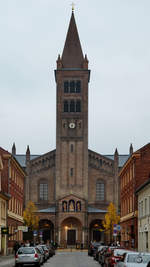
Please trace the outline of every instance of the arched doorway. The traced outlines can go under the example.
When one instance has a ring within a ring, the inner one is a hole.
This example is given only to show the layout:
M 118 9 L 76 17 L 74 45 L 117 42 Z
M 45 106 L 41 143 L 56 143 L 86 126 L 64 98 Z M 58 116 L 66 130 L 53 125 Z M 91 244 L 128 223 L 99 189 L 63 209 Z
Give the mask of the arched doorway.
M 53 223 L 49 220 L 45 219 L 43 219 L 39 221 L 39 235 L 42 241 L 44 241 L 44 243 L 48 243 L 46 242 L 53 240 L 54 242 L 54 227 Z
M 90 241 L 94 241 L 99 242 L 101 241 L 104 242 L 104 234 L 103 229 L 102 220 L 96 219 L 97 220 L 93 220 L 90 225 L 89 232 Z
M 70 247 L 68 246 L 74 247 L 78 244 L 81 244 L 83 242 L 82 229 L 82 225 L 80 221 L 76 218 L 72 217 L 70 217 L 66 219 L 61 223 L 60 233 L 59 234 L 60 244 L 65 247 Z

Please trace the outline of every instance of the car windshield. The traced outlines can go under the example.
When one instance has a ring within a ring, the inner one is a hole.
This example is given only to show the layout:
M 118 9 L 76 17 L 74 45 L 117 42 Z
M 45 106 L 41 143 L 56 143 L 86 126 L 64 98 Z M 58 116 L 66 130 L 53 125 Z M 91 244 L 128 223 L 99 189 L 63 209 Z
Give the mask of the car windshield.
M 35 252 L 34 248 L 28 247 L 23 247 L 18 250 L 18 254 L 34 254 Z
M 150 255 L 146 255 L 134 254 L 130 254 L 129 256 L 128 254 L 127 262 L 134 263 L 140 262 L 144 263 L 148 263 L 150 260 Z

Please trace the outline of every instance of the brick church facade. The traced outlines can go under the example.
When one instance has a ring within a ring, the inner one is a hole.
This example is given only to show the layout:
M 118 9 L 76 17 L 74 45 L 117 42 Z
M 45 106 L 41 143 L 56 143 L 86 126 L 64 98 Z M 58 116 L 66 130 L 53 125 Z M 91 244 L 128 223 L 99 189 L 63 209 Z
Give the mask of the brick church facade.
M 32 155 L 28 146 L 26 155 L 17 155 L 15 146 L 13 144 L 12 153 L 26 171 L 25 206 L 29 200 L 34 202 L 38 209 L 38 214 L 40 219 L 39 226 L 43 234 L 43 240 L 54 240 L 64 247 L 78 243 L 83 243 L 85 247 L 90 240 L 105 241 L 106 238 L 100 230 L 109 203 L 113 202 L 119 211 L 119 185 L 118 174 L 119 170 L 127 159 L 129 155 L 119 155 L 117 149 L 113 155 L 102 155 L 88 149 L 88 88 L 90 80 L 90 71 L 88 68 L 88 60 L 86 55 L 84 56 L 82 50 L 74 16 L 74 12 L 72 12 L 70 23 L 62 56 L 59 55 L 57 61 L 57 68 L 55 71 L 56 89 L 57 93 L 56 102 L 57 109 L 56 128 L 56 149 L 43 155 Z

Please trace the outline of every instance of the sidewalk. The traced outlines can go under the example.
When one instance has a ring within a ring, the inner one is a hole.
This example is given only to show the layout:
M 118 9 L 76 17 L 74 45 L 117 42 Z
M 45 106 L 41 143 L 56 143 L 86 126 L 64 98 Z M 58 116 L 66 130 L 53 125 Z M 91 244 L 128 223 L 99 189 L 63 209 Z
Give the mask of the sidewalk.
M 14 254 L 9 254 L 11 255 L 3 256 L 0 255 L 0 262 L 4 262 L 8 260 L 14 259 Z

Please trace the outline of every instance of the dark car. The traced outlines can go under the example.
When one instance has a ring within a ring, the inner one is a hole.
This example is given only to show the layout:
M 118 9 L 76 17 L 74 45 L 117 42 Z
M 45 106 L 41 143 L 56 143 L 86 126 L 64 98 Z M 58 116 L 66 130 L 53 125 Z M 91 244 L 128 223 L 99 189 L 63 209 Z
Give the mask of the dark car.
M 55 249 L 52 244 L 50 244 L 46 245 L 46 246 L 49 251 L 49 256 L 51 257 L 55 255 Z
M 46 246 L 47 245 L 41 244 L 37 246 L 40 247 L 43 249 L 44 253 L 44 261 L 48 261 L 46 260 L 50 257 L 49 252 L 49 251 Z
M 98 261 L 99 259 L 99 255 L 102 250 L 107 247 L 109 246 L 101 245 L 97 247 L 93 254 L 93 256 L 94 260 Z
M 107 251 L 108 247 L 109 246 L 104 246 L 98 253 L 98 261 L 102 267 L 103 266 L 104 266 L 105 259 L 105 255 Z
M 91 242 L 88 248 L 88 254 L 89 256 L 93 256 L 93 255 L 98 247 L 104 244 L 103 242 Z

